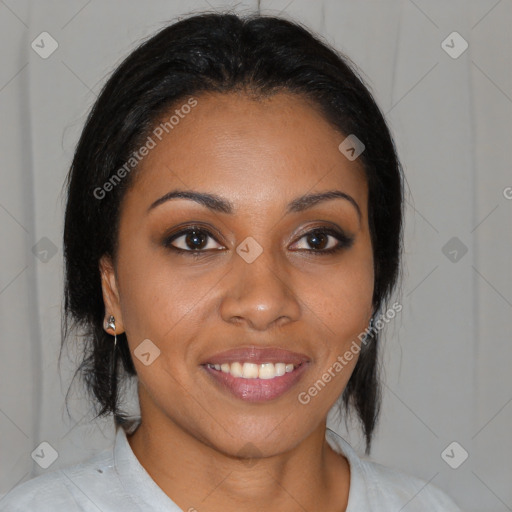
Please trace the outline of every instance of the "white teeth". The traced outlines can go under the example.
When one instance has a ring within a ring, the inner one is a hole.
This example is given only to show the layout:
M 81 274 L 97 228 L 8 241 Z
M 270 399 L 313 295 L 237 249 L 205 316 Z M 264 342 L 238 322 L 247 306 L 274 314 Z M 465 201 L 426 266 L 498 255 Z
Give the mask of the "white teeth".
M 253 379 L 257 378 L 262 379 L 272 379 L 281 376 L 294 370 L 294 364 L 290 363 L 270 363 L 270 362 L 259 364 L 248 362 L 241 363 L 239 362 L 232 362 L 234 363 L 212 364 L 208 364 L 209 367 L 225 373 L 230 373 L 233 377 L 249 379 Z
M 275 377 L 276 373 L 275 368 L 273 363 L 265 363 L 261 365 L 260 366 L 258 376 L 261 379 L 271 379 Z
M 242 377 L 242 366 L 239 362 L 235 362 L 230 365 L 230 374 L 235 377 Z
M 253 363 L 244 362 L 242 370 L 242 377 L 245 378 L 258 378 L 258 365 Z
M 286 372 L 286 367 L 285 363 L 277 363 L 274 365 L 275 369 L 276 376 L 281 376 L 285 374 Z

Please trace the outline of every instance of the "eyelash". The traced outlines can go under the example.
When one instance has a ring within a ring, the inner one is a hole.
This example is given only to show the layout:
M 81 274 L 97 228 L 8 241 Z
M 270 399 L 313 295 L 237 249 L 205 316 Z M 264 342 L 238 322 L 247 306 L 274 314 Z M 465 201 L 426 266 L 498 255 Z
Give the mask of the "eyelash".
M 321 256 L 334 254 L 345 248 L 348 248 L 353 244 L 354 238 L 345 234 L 344 232 L 328 227 L 317 227 L 303 234 L 298 240 L 300 240 L 308 235 L 321 233 L 329 235 L 338 240 L 338 245 L 329 249 L 318 250 L 312 249 L 300 249 L 297 251 L 305 251 Z M 196 233 L 205 234 L 213 239 L 218 243 L 213 234 L 207 229 L 197 226 L 191 226 L 173 234 L 165 239 L 163 245 L 167 248 L 179 253 L 194 257 L 204 256 L 206 252 L 211 251 L 202 249 L 198 250 L 189 250 L 178 248 L 172 245 L 172 242 L 184 235 L 191 233 Z

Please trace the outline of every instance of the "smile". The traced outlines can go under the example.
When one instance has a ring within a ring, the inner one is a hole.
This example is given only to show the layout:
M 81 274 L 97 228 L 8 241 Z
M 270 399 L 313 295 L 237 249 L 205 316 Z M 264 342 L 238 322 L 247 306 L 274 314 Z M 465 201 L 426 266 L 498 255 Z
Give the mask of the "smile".
M 213 364 L 209 363 L 202 365 L 212 382 L 218 390 L 231 396 L 249 402 L 261 402 L 273 400 L 283 395 L 296 385 L 310 364 L 306 362 L 297 364 L 285 363 L 264 363 L 260 364 L 233 362 L 231 363 Z
M 233 363 L 212 364 L 208 364 L 209 368 L 227 373 L 236 378 L 251 379 L 262 379 L 267 380 L 282 376 L 293 371 L 299 364 L 294 365 L 293 363 L 272 363 L 270 362 L 259 364 L 248 362 L 241 363 L 239 362 L 231 362 Z

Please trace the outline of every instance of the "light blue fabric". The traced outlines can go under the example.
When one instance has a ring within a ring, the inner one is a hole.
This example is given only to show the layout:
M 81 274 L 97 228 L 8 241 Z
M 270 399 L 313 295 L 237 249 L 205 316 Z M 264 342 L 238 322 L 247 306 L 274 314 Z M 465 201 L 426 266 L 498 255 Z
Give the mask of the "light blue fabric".
M 0 500 L 0 512 L 139 512 L 146 511 L 169 512 L 183 512 L 162 490 L 152 479 L 140 463 L 131 449 L 124 430 L 118 428 L 113 448 L 105 450 L 83 463 L 47 473 L 23 483 L 12 490 Z M 326 440 L 336 452 L 344 454 L 350 464 L 351 476 L 347 512 L 461 512 L 451 499 L 435 486 L 415 477 L 407 475 L 366 459 L 361 459 L 352 447 L 334 431 L 327 429 Z

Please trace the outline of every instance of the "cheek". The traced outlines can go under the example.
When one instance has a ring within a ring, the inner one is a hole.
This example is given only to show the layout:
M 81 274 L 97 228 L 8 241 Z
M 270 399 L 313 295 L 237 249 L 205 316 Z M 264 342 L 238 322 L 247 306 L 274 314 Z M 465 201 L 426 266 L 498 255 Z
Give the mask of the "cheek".
M 127 333 L 132 332 L 138 336 L 161 336 L 200 306 L 202 296 L 207 292 L 209 280 L 214 284 L 211 273 L 206 277 L 192 274 L 184 268 L 183 263 L 177 263 L 164 252 L 158 254 L 146 248 L 137 252 L 133 248 L 128 251 L 132 256 L 129 261 L 122 262 L 119 267 L 120 281 L 123 285 L 121 295 L 123 299 L 121 304 L 125 326 Z
M 330 328 L 332 336 L 338 336 L 343 339 L 365 328 L 372 312 L 372 302 L 374 286 L 373 258 L 367 253 L 358 252 L 353 253 L 338 265 L 330 267 L 320 278 L 316 276 L 315 282 L 306 282 L 303 291 L 303 296 L 308 298 L 308 302 L 313 305 L 316 315 Z
M 200 336 L 208 317 L 214 313 L 211 302 L 211 296 L 220 277 L 219 272 L 207 271 L 186 272 L 183 266 L 177 265 L 168 258 L 153 255 L 150 259 L 136 258 L 119 271 L 124 284 L 122 291 L 123 300 L 121 306 L 126 334 L 133 360 L 140 378 L 149 387 L 169 379 L 168 373 L 183 383 L 187 378 L 187 365 L 182 362 L 194 359 L 194 339 Z M 146 339 L 151 340 L 160 352 L 155 363 L 147 366 L 137 359 L 137 347 Z
M 321 414 L 325 414 L 345 388 L 358 361 L 360 350 L 360 337 L 367 327 L 372 310 L 372 300 L 374 284 L 373 273 L 373 259 L 359 254 L 330 271 L 321 281 L 322 286 L 305 285 L 303 292 L 313 306 L 310 317 L 318 326 L 318 336 L 316 352 L 318 366 L 312 379 L 302 389 L 298 399 L 301 404 L 311 404 Z

